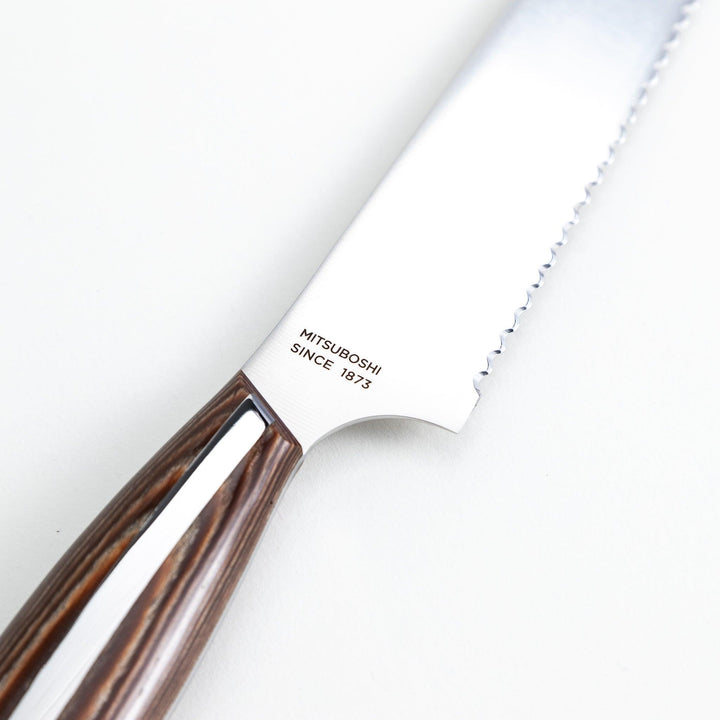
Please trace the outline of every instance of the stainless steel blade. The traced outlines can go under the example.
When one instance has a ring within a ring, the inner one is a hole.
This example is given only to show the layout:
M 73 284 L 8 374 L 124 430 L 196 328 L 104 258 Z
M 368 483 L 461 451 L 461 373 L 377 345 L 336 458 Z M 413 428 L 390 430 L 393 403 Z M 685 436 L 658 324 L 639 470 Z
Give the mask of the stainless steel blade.
M 499 348 L 501 331 L 514 325 L 513 311 L 527 303 L 524 289 L 537 280 L 537 267 L 549 265 L 548 248 L 564 238 L 565 227 L 604 163 L 651 79 L 688 5 L 684 0 L 520 0 L 464 67 L 294 305 L 246 365 L 246 373 L 306 448 L 334 429 L 365 418 L 381 416 L 414 416 L 458 431 L 478 398 L 472 378 L 485 369 L 484 358 Z

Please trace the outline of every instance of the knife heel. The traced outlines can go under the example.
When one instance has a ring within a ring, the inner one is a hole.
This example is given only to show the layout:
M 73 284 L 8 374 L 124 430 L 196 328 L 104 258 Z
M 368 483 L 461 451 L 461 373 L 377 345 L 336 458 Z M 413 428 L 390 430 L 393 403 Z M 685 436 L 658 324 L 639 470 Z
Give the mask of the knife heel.
M 159 718 L 166 712 L 198 657 L 244 569 L 278 497 L 302 458 L 301 446 L 241 371 L 140 470 L 74 543 L 19 612 L 0 639 L 0 720 L 108 720 L 112 718 Z

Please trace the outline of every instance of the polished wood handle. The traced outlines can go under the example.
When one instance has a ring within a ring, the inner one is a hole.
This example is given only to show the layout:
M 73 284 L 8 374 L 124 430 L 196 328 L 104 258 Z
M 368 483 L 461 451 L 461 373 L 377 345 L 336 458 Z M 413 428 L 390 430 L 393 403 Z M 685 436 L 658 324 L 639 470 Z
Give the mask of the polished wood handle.
M 95 720 L 160 718 L 167 711 L 207 640 L 248 561 L 279 494 L 301 459 L 302 448 L 241 371 L 147 463 L 107 506 L 55 566 L 0 638 L 0 720 Z M 174 532 L 178 538 L 153 566 L 151 556 Z M 231 453 L 244 442 L 248 445 L 236 458 Z M 93 642 L 99 645 L 98 652 L 86 657 Z M 207 482 L 220 472 L 217 488 Z

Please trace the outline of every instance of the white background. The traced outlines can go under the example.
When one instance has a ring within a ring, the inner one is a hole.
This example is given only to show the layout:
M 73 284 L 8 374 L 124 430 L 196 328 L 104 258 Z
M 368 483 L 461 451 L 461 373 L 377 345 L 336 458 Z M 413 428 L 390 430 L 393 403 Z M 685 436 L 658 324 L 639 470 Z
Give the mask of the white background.
M 616 164 L 489 382 L 475 413 L 460 436 L 414 422 L 375 422 L 345 430 L 314 449 L 288 490 L 214 640 L 172 715 L 172 720 L 310 718 L 716 718 L 720 713 L 720 464 L 717 201 L 720 6 L 701 6 Z M 203 3 L 151 2 L 6 3 L 0 11 L 0 433 L 0 624 L 4 626 L 78 533 L 147 458 L 235 372 L 297 294 L 503 3 L 399 0 Z

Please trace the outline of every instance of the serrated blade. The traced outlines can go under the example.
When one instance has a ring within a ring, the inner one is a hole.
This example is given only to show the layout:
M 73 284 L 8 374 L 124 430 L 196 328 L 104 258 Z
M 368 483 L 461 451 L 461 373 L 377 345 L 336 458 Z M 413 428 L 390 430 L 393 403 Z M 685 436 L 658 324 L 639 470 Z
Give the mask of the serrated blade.
M 316 440 L 339 427 L 370 417 L 404 416 L 422 419 L 458 431 L 477 401 L 474 377 L 485 370 L 485 358 L 499 349 L 503 329 L 515 326 L 514 310 L 526 304 L 525 288 L 537 280 L 537 267 L 548 267 L 548 247 L 563 241 L 566 225 L 574 220 L 575 209 L 624 132 L 624 124 L 642 99 L 690 4 L 683 0 L 520 0 L 464 67 L 290 310 L 246 365 L 245 372 L 307 450 Z

